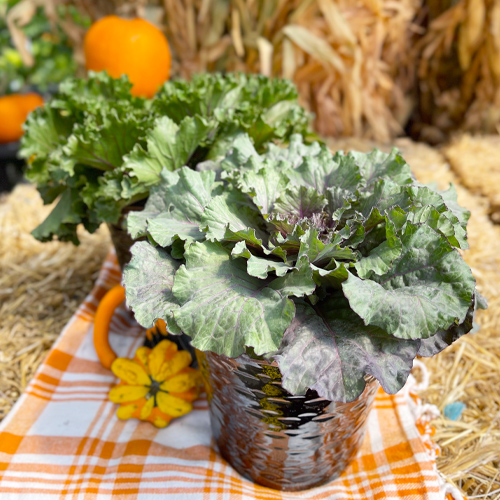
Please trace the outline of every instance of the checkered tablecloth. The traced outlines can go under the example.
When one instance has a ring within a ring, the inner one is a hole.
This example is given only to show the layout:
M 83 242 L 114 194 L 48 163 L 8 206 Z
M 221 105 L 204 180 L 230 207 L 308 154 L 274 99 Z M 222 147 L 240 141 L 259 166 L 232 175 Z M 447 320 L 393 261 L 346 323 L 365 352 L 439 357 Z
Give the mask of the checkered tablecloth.
M 305 491 L 292 493 L 281 492 L 258 486 L 239 475 L 219 455 L 211 434 L 207 401 L 204 397 L 195 402 L 193 411 L 160 430 L 147 423 L 134 420 L 122 421 L 115 416 L 116 406 L 107 400 L 108 391 L 116 381 L 112 373 L 101 366 L 94 351 L 92 340 L 92 322 L 97 305 L 107 290 L 120 281 L 120 272 L 112 253 L 105 262 L 95 287 L 65 328 L 45 361 L 15 406 L 0 426 L 0 500 L 127 499 L 201 500 L 274 499 L 346 499 L 359 500 L 388 498 L 427 499 L 461 498 L 460 494 L 441 479 L 435 467 L 436 448 L 430 437 L 430 420 L 436 409 L 423 404 L 411 389 L 414 379 L 397 395 L 389 396 L 380 390 L 368 422 L 368 431 L 360 453 L 340 478 L 324 486 Z M 143 342 L 144 330 L 135 323 L 130 313 L 123 307 L 117 310 L 111 325 L 111 343 L 119 356 L 130 357 Z

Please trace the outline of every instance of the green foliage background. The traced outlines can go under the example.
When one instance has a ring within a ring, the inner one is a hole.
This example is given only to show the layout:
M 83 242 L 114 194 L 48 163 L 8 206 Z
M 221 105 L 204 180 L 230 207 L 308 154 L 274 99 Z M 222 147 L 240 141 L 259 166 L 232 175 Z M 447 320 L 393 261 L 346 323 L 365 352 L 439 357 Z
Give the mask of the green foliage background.
M 75 74 L 77 65 L 73 58 L 73 52 L 68 38 L 59 27 L 53 28 L 40 7 L 34 17 L 23 29 L 30 42 L 28 48 L 34 57 L 35 63 L 32 68 L 24 65 L 19 51 L 14 48 L 6 22 L 7 11 L 19 2 L 19 0 L 0 0 L 0 95 L 22 91 L 35 86 L 39 91 L 44 92 L 67 77 Z M 68 18 L 82 26 L 90 26 L 90 19 L 83 17 L 74 6 L 58 6 L 58 16 L 62 18 Z

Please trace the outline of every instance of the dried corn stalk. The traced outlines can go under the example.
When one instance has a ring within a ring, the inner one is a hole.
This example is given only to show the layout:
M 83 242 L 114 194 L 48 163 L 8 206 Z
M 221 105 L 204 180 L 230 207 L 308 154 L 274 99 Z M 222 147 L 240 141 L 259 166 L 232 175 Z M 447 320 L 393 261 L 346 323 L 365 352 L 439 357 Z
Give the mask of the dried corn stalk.
M 427 32 L 418 45 L 418 50 L 421 54 L 418 74 L 420 95 L 418 113 L 415 120 L 420 123 L 416 132 L 421 138 L 437 142 L 442 141 L 451 131 L 459 129 L 475 132 L 495 133 L 500 130 L 500 0 L 460 0 L 452 6 L 447 6 L 436 18 L 431 20 Z M 430 4 L 437 3 L 430 0 L 426 0 Z M 438 13 L 437 7 L 433 12 Z
M 60 25 L 73 41 L 77 61 L 83 66 L 82 43 L 84 32 L 69 19 L 58 19 L 56 6 L 71 2 L 82 13 L 94 20 L 109 14 L 145 17 L 165 29 L 174 53 L 172 75 L 188 78 L 197 71 L 245 71 L 292 78 L 298 86 L 302 103 L 314 113 L 317 132 L 327 136 L 358 136 L 385 142 L 401 134 L 411 116 L 413 135 L 432 142 L 442 142 L 454 130 L 498 132 L 500 123 L 500 0 L 139 0 L 22 0 L 9 14 L 9 24 L 16 44 L 29 65 L 30 58 L 21 29 L 38 6 L 42 7 L 51 21 Z
M 413 107 L 411 91 L 414 86 L 414 68 L 417 64 L 410 51 L 417 31 L 414 21 L 423 0 L 264 0 L 164 0 L 166 32 L 175 54 L 173 73 L 185 77 L 199 71 L 248 71 L 292 78 L 298 86 L 303 104 L 316 114 L 316 130 L 325 136 L 355 135 L 386 141 L 401 133 Z

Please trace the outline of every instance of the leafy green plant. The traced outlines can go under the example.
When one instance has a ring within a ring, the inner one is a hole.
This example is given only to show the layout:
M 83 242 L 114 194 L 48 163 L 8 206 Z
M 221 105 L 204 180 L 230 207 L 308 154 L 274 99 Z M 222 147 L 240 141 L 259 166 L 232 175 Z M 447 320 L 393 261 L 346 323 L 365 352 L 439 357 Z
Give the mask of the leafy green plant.
M 127 302 L 142 325 L 149 328 L 158 317 L 164 319 L 173 333 L 186 332 L 196 348 L 235 357 L 247 351 L 277 360 L 285 388 L 293 394 L 302 394 L 310 387 L 329 400 L 352 401 L 362 393 L 367 375 L 375 376 L 387 392 L 395 393 L 404 385 L 416 355 L 432 356 L 472 329 L 475 308 L 486 306 L 476 290 L 474 277 L 457 249 L 467 248 L 466 224 L 470 214 L 457 204 L 454 188 L 441 192 L 415 182 L 409 166 L 395 150 L 388 155 L 376 150 L 370 153 L 333 154 L 318 144 L 305 145 L 300 136 L 294 136 L 286 149 L 270 145 L 264 155 L 257 152 L 248 136 L 239 135 L 224 159 L 201 165 L 196 172 L 185 167 L 175 172 L 164 172 L 161 184 L 154 188 L 142 214 L 128 216 L 131 229 L 149 238 L 132 246 L 133 257 L 124 274 Z
M 73 51 L 67 36 L 55 23 L 51 23 L 41 8 L 37 9 L 32 18 L 22 29 L 29 41 L 29 51 L 32 55 L 34 60 L 33 66 L 28 66 L 23 63 L 21 55 L 11 42 L 11 35 L 7 27 L 5 19 L 8 10 L 19 2 L 15 0 L 0 0 L 0 94 L 23 91 L 34 86 L 41 92 L 47 91 L 50 87 L 75 74 L 78 66 L 73 58 Z M 73 6 L 66 6 L 60 5 L 57 10 L 60 18 L 69 17 L 73 22 L 85 27 L 90 21 L 81 17 Z
M 258 151 L 269 140 L 286 141 L 294 132 L 307 133 L 308 115 L 298 104 L 295 87 L 288 80 L 270 79 L 256 75 L 230 74 L 202 74 L 189 81 L 168 81 L 153 100 L 131 97 L 131 86 L 125 77 L 115 80 L 103 73 L 91 73 L 88 79 L 71 79 L 61 83 L 59 95 L 29 116 L 20 154 L 29 161 L 27 178 L 36 183 L 45 202 L 50 203 L 60 196 L 59 202 L 51 214 L 33 233 L 36 238 L 46 242 L 54 237 L 78 243 L 76 228 L 81 222 L 90 233 L 102 222 L 117 223 L 124 208 L 147 198 L 151 187 L 159 182 L 161 170 L 174 171 L 185 165 L 192 167 L 204 160 L 213 160 L 224 155 L 228 144 L 235 134 L 248 131 Z

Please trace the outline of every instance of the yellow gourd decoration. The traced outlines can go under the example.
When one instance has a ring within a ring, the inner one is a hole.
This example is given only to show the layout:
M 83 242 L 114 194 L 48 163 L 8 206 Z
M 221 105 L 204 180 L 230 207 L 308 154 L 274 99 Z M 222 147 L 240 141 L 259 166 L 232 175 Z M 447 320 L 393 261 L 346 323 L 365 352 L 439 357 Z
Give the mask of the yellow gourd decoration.
M 192 359 L 188 351 L 179 351 L 176 344 L 168 340 L 163 340 L 152 349 L 141 347 L 137 350 L 134 359 L 118 358 L 113 362 L 111 368 L 114 374 L 122 381 L 110 391 L 109 398 L 112 402 L 120 404 L 117 415 L 120 419 L 135 418 L 153 423 L 157 427 L 166 427 L 172 419 L 185 415 L 192 410 L 192 402 L 199 396 L 201 385 L 201 377 L 198 371 L 190 367 Z
M 120 383 L 110 390 L 109 400 L 120 405 L 116 415 L 121 419 L 135 418 L 153 423 L 158 428 L 167 426 L 173 418 L 182 416 L 191 411 L 193 402 L 199 395 L 202 385 L 202 379 L 199 371 L 190 367 L 192 358 L 189 352 L 178 349 L 175 343 L 165 339 L 156 344 L 154 348 L 141 347 L 137 350 L 133 359 L 118 358 L 108 342 L 109 326 L 115 310 L 125 299 L 125 289 L 120 285 L 115 285 L 101 300 L 94 319 L 94 344 L 99 360 L 104 367 L 110 369 L 120 379 Z M 146 337 L 151 341 L 168 335 L 165 322 L 159 319 L 154 327 L 146 331 Z

